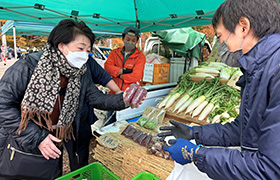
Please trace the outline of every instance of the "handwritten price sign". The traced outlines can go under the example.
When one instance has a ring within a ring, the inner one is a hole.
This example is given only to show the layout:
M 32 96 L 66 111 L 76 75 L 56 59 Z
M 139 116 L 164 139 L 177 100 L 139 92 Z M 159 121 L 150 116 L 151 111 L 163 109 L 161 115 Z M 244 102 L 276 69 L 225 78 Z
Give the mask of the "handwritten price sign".
M 105 134 L 99 137 L 99 142 L 106 147 L 111 148 L 109 149 L 113 149 L 116 148 L 119 144 L 120 142 L 121 141 L 109 134 Z

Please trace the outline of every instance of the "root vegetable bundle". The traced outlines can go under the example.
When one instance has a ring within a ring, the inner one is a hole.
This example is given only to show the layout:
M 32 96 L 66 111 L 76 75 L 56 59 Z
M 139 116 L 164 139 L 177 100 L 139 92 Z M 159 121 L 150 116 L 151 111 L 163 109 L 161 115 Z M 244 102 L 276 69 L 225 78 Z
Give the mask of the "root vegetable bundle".
M 224 122 L 230 122 L 235 119 L 238 115 L 237 109 L 240 103 L 240 92 L 236 89 L 232 87 L 225 84 L 220 86 L 220 78 L 214 78 L 209 81 L 205 79 L 201 81 L 197 82 L 193 82 L 188 72 L 180 77 L 179 82 L 177 87 L 158 104 L 158 107 L 166 109 L 173 113 L 180 115 L 191 115 L 191 117 L 196 118 L 201 121 L 206 120 L 211 123 Z

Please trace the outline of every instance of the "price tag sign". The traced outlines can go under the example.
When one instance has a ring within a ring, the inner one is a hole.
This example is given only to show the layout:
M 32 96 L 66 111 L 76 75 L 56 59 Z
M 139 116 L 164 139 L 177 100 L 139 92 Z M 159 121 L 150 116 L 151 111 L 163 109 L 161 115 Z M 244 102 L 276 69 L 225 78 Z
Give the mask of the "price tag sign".
M 113 136 L 109 134 L 105 134 L 101 136 L 100 135 L 99 139 L 98 139 L 101 144 L 108 148 L 113 149 L 117 147 L 119 145 L 120 141 L 120 140 Z
M 154 64 L 145 63 L 145 65 L 143 77 L 143 81 L 146 82 L 151 82 L 152 84 L 153 80 L 153 76 Z

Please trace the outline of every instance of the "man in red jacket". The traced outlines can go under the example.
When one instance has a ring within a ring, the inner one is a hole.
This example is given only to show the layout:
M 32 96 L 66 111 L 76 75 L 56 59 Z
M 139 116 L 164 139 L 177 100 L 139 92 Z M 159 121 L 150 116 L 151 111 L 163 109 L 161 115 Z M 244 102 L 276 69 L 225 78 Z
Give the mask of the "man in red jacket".
M 109 73 L 113 78 L 113 79 L 118 86 L 123 91 L 133 83 L 135 83 L 140 84 L 140 80 L 143 76 L 143 72 L 146 60 L 144 54 L 139 50 L 136 47 L 137 42 L 139 38 L 139 31 L 136 27 L 132 26 L 128 26 L 124 31 L 122 35 L 122 38 L 124 42 L 124 47 L 115 49 L 111 52 L 104 66 L 105 70 L 109 72 Z M 112 92 L 111 90 L 110 94 L 114 94 L 113 90 Z

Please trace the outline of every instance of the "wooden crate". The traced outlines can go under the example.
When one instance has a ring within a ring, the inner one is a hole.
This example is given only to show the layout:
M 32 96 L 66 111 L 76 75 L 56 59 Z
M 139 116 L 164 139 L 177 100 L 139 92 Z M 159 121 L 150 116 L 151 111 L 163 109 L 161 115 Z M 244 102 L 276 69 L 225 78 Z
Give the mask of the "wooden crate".
M 173 104 L 172 106 L 164 110 L 166 110 L 165 116 L 165 120 L 173 120 L 187 124 L 192 123 L 199 125 L 202 125 L 209 124 L 209 123 L 205 121 L 207 120 L 208 116 L 203 120 L 202 121 L 198 120 L 198 117 L 199 115 L 195 117 L 193 117 L 190 115 L 189 114 L 185 115 L 184 113 L 185 111 L 178 113 L 180 114 L 174 113 L 173 112 L 174 108 L 175 110 L 175 106 L 180 99 L 179 97 Z M 171 90 L 169 94 L 171 94 L 178 88 L 178 84 L 174 89 Z M 158 103 L 160 104 L 164 99 L 164 98 Z M 157 106 L 156 106 L 157 108 L 159 107 Z
M 201 121 L 197 119 L 199 118 L 197 117 L 192 117 L 189 115 L 184 115 L 182 112 L 178 114 L 174 113 L 169 110 L 167 110 L 166 113 L 166 119 L 170 119 L 171 121 L 171 119 L 179 122 L 187 124 L 192 123 L 199 125 L 201 125 L 210 124 L 206 122 L 206 120 L 207 118 Z
M 194 82 L 198 82 L 204 80 L 204 78 L 202 77 L 197 77 L 191 76 L 191 80 Z M 220 85 L 225 84 L 229 83 L 228 82 L 228 80 L 222 79 L 220 81 Z M 212 78 L 206 78 L 207 81 L 211 81 Z

